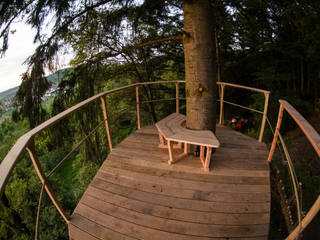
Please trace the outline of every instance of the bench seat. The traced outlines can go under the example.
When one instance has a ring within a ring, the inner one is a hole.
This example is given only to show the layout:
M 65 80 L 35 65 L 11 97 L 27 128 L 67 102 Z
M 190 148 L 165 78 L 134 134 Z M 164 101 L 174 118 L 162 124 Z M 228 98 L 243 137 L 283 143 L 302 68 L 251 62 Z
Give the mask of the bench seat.
M 156 123 L 156 126 L 158 130 L 160 141 L 159 147 L 163 147 L 168 148 L 169 154 L 169 159 L 168 163 L 171 164 L 177 161 L 189 153 L 189 148 L 190 144 L 200 146 L 200 159 L 202 163 L 203 167 L 205 171 L 209 171 L 209 167 L 211 158 L 212 148 L 216 148 L 220 147 L 220 143 L 214 134 L 209 130 L 192 130 L 184 128 L 186 117 L 179 113 L 173 113 Z M 181 148 L 183 143 L 184 147 L 184 152 L 176 157 L 173 154 L 173 147 Z M 174 145 L 173 142 L 177 142 L 179 144 Z

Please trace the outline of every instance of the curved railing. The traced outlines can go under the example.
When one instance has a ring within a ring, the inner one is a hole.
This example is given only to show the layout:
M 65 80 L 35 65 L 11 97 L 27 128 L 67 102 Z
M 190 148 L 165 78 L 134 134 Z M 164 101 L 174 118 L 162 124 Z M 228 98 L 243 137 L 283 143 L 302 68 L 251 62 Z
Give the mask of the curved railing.
M 278 118 L 273 140 L 269 154 L 268 158 L 268 162 L 271 163 L 277 145 L 278 137 L 280 140 L 281 146 L 285 156 L 288 167 L 289 173 L 293 187 L 294 192 L 294 198 L 296 202 L 297 214 L 297 226 L 294 228 L 286 239 L 298 239 L 300 235 L 318 213 L 320 209 L 320 194 L 317 199 L 311 208 L 305 216 L 303 216 L 302 207 L 302 197 L 301 190 L 302 186 L 298 180 L 296 175 L 294 166 L 288 150 L 282 136 L 281 137 L 280 130 L 284 111 L 286 111 L 296 123 L 305 135 L 313 147 L 318 156 L 320 157 L 320 136 L 302 115 L 292 106 L 288 102 L 284 100 L 279 100 L 280 104 Z
M 110 151 L 113 148 L 110 134 L 106 104 L 105 97 L 110 94 L 132 88 L 135 88 L 136 98 L 137 124 L 138 130 L 141 126 L 140 115 L 140 108 L 141 104 L 151 102 L 168 100 L 168 99 L 153 100 L 140 102 L 139 97 L 139 88 L 142 86 L 157 84 L 175 84 L 176 90 L 176 97 L 170 100 L 176 100 L 176 111 L 179 112 L 179 93 L 179 84 L 186 82 L 181 80 L 177 80 L 175 81 L 168 81 L 146 82 L 132 84 L 103 92 L 83 101 L 53 117 L 21 136 L 0 164 L 0 199 L 4 192 L 5 188 L 12 173 L 22 154 L 27 150 L 42 185 L 39 199 L 36 223 L 35 239 L 38 239 L 38 225 L 41 203 L 44 190 L 45 190 L 58 211 L 66 223 L 69 223 L 69 216 L 67 216 L 66 212 L 57 198 L 48 180 L 50 177 L 68 158 L 84 141 L 98 129 L 104 122 Z M 34 140 L 35 136 L 67 117 L 72 113 L 97 100 L 100 99 L 104 119 L 67 154 L 46 176 L 37 157 L 35 149 L 35 142 Z
M 18 140 L 0 164 L 0 197 L 2 196 L 8 181 L 15 167 L 24 151 L 27 150 L 42 185 L 39 199 L 37 215 L 35 236 L 37 240 L 40 207 L 43 194 L 45 190 L 58 211 L 66 223 L 69 223 L 69 218 L 54 193 L 48 181 L 50 177 L 74 151 L 104 123 L 110 151 L 113 147 L 109 127 L 108 118 L 108 114 L 105 97 L 110 94 L 122 91 L 131 88 L 135 88 L 136 104 L 137 128 L 141 128 L 141 123 L 140 110 L 141 104 L 155 102 L 172 100 L 176 100 L 176 111 L 179 112 L 179 101 L 184 99 L 179 97 L 179 84 L 186 81 L 176 80 L 178 81 L 162 81 L 137 83 L 106 91 L 96 95 L 70 108 L 51 118 L 28 132 L 18 139 Z M 45 130 L 67 117 L 72 113 L 99 99 L 100 98 L 103 116 L 103 120 L 90 132 L 54 167 L 48 175 L 43 172 L 41 165 L 36 155 L 34 137 Z M 268 160 L 270 163 L 279 137 L 287 159 L 291 177 L 294 185 L 295 196 L 297 204 L 297 210 L 299 224 L 290 234 L 287 239 L 296 239 L 303 230 L 312 220 L 318 212 L 320 208 L 320 195 L 304 218 L 302 218 L 301 209 L 301 203 L 299 200 L 299 184 L 295 174 L 293 165 L 283 140 L 279 132 L 282 119 L 283 111 L 286 110 L 292 117 L 305 134 L 320 157 L 320 136 L 304 118 L 286 101 L 280 100 L 280 107 L 278 120 L 276 129 Z M 262 141 L 265 124 L 268 120 L 267 115 L 269 97 L 270 91 L 222 82 L 217 82 L 220 89 L 220 119 L 219 123 L 223 124 L 223 107 L 224 103 L 229 104 L 252 111 L 259 113 L 263 115 L 260 131 L 259 141 Z M 244 89 L 261 93 L 265 95 L 265 102 L 263 111 L 254 109 L 224 100 L 224 91 L 226 86 Z M 175 98 L 144 101 L 140 101 L 139 94 L 139 87 L 152 84 L 175 84 L 176 94 Z

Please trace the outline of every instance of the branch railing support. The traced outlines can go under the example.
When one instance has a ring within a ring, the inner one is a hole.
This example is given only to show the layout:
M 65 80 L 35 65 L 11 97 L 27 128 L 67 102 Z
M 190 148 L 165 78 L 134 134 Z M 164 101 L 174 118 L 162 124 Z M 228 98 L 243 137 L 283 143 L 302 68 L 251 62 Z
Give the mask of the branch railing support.
M 102 96 L 100 97 L 102 110 L 103 112 L 103 116 L 104 118 L 106 131 L 108 140 L 109 146 L 110 151 L 112 151 L 113 147 L 112 145 L 112 141 L 109 128 L 108 117 L 105 98 L 106 97 Z
M 141 128 L 140 117 L 140 109 L 139 94 L 139 87 L 137 84 L 136 89 L 136 103 L 137 119 L 137 128 L 139 129 Z
M 180 109 L 179 102 L 179 84 L 177 81 L 176 86 L 176 112 L 179 113 L 179 107 Z
M 35 150 L 35 145 L 34 138 L 31 138 L 30 142 L 29 143 L 26 148 L 27 152 L 28 152 L 35 169 L 38 176 L 52 202 L 55 206 L 61 216 L 67 224 L 69 223 L 69 219 L 65 211 L 60 203 L 56 197 L 52 188 L 49 182 L 48 182 L 44 172 L 43 171 L 40 163 L 36 155 Z
M 264 109 L 263 116 L 261 126 L 259 138 L 259 142 L 262 142 L 265 126 L 267 117 L 267 113 L 269 100 L 269 94 L 271 93 L 266 92 L 264 93 L 265 99 Z
M 224 91 L 225 85 L 223 84 L 219 85 L 221 86 L 220 97 L 220 111 L 219 124 L 222 125 L 223 123 L 223 118 L 224 114 L 223 110 L 224 102 L 223 104 L 224 98 Z
M 279 110 L 277 123 L 275 131 L 274 136 L 271 147 L 268 157 L 268 162 L 271 163 L 277 143 L 279 135 L 279 133 L 282 121 L 283 116 L 283 112 L 284 108 L 282 104 L 280 104 L 280 106 Z

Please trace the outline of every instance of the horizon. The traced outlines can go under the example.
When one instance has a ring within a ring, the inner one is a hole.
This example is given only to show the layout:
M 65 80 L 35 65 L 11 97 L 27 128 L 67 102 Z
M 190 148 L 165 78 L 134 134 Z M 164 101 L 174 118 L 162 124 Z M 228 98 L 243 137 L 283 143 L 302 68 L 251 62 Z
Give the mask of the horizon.
M 4 56 L 0 58 L 0 93 L 16 87 L 19 87 L 21 83 L 21 75 L 28 70 L 28 66 L 24 63 L 29 56 L 33 54 L 37 46 L 37 45 L 33 43 L 33 38 L 35 34 L 35 30 L 28 25 L 23 22 L 16 22 L 12 24 L 10 31 L 15 32 L 9 36 L 8 50 L 5 52 Z M 59 56 L 62 63 L 57 70 L 67 67 L 70 60 L 71 60 L 72 54 L 68 54 L 63 56 Z M 51 72 L 47 72 L 47 76 L 53 73 Z

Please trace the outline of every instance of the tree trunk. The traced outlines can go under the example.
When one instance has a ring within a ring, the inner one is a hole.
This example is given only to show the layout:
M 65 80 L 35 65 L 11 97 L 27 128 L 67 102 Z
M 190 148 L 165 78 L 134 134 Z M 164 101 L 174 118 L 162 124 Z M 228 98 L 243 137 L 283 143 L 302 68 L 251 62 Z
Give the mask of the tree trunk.
M 220 82 L 221 80 L 221 68 L 220 57 L 219 44 L 216 24 L 215 25 L 214 33 L 215 37 L 216 52 L 216 56 L 217 70 L 217 82 Z
M 183 40 L 185 59 L 186 89 L 187 119 L 187 128 L 194 129 L 206 129 L 215 131 L 216 119 L 216 76 L 215 53 L 214 28 L 213 23 L 213 10 L 209 0 L 183 0 L 184 22 L 184 28 L 185 32 Z
M 303 67 L 304 63 L 303 59 L 304 58 L 300 57 L 300 88 L 301 94 L 304 94 L 304 65 Z

